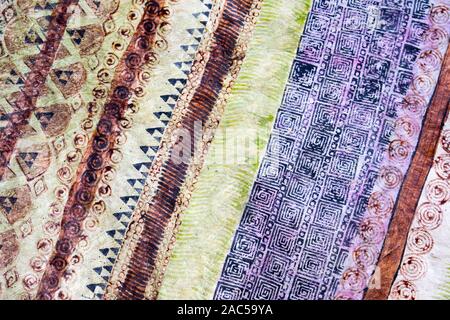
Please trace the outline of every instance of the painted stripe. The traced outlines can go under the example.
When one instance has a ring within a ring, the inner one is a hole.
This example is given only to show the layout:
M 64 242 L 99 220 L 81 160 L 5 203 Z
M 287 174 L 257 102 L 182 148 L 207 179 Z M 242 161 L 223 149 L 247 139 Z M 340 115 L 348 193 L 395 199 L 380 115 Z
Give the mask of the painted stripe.
M 139 90 L 138 72 L 145 68 L 146 64 L 152 60 L 153 51 L 158 28 L 164 21 L 168 13 L 165 6 L 166 0 L 154 0 L 147 2 L 144 14 L 132 39 L 123 57 L 117 67 L 109 95 L 108 101 L 105 106 L 95 131 L 89 142 L 88 147 L 77 171 L 77 179 L 72 185 L 61 223 L 62 228 L 54 251 L 41 281 L 37 297 L 39 299 L 51 299 L 60 285 L 61 278 L 67 268 L 68 260 L 77 245 L 82 238 L 82 225 L 92 204 L 100 183 L 102 173 L 106 170 L 109 163 L 114 158 L 116 141 L 123 130 L 120 123 L 129 106 L 129 102 L 134 90 Z M 130 73 L 135 73 L 135 77 L 130 77 Z
M 194 88 L 189 87 L 185 91 L 188 102 L 181 99 L 178 103 L 177 108 L 178 114 L 173 116 L 172 128 L 166 132 L 164 140 L 170 144 L 168 148 L 162 147 L 158 157 L 163 161 L 158 161 L 150 172 L 155 171 L 159 172 L 156 183 L 154 195 L 145 204 L 146 209 L 134 219 L 139 222 L 127 232 L 127 238 L 132 242 L 126 254 L 131 256 L 121 271 L 117 267 L 117 272 L 122 273 L 121 278 L 112 281 L 110 291 L 106 298 L 132 299 L 155 298 L 160 284 L 154 279 L 162 276 L 164 268 L 158 268 L 162 260 L 169 259 L 165 256 L 168 249 L 167 241 L 172 237 L 172 224 L 177 218 L 174 212 L 178 203 L 187 178 L 193 172 L 191 168 L 195 163 L 194 159 L 206 151 L 206 142 L 203 149 L 198 149 L 197 141 L 201 138 L 194 129 L 195 124 L 207 124 L 211 122 L 210 127 L 214 131 L 219 121 L 211 121 L 215 113 L 221 113 L 221 103 L 229 88 L 228 83 L 238 74 L 238 62 L 243 60 L 244 54 L 243 50 L 239 48 L 239 41 L 244 31 L 244 27 L 253 7 L 258 1 L 247 0 L 243 1 L 229 0 L 216 3 L 219 9 L 216 14 L 217 23 L 211 36 L 208 40 L 207 50 L 197 52 L 197 59 L 194 64 L 192 70 L 200 72 L 200 77 Z M 184 130 L 185 134 L 189 139 L 177 140 L 171 144 L 175 128 Z M 178 149 L 189 150 L 187 156 L 180 162 L 175 159 Z M 191 80 L 196 77 L 191 75 Z M 133 240 L 136 235 L 138 240 Z

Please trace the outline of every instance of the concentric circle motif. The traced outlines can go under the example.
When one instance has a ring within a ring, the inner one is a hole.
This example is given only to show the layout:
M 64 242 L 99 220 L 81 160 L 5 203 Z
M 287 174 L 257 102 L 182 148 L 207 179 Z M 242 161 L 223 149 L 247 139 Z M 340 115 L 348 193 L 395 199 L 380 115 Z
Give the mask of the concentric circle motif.
M 344 288 L 344 290 L 348 290 L 356 292 L 363 290 L 367 283 L 367 279 L 368 279 L 367 275 L 363 270 L 356 268 L 351 268 L 346 271 L 343 275 L 342 280 L 342 284 Z
M 427 50 L 425 50 L 420 53 L 417 59 L 417 64 L 418 66 L 422 71 L 427 73 L 439 70 L 440 67 L 442 62 L 442 57 L 439 51 L 431 49 Z
M 403 262 L 400 269 L 400 272 L 406 279 L 411 280 L 417 280 L 421 278 L 426 273 L 427 265 L 420 257 L 412 255 L 407 257 L 406 257 Z
M 393 140 L 389 145 L 388 152 L 389 150 L 389 155 L 392 160 L 401 162 L 405 161 L 408 157 L 410 153 L 411 149 L 411 145 L 406 141 L 396 139 L 398 140 Z
M 391 295 L 393 299 L 398 300 L 415 300 L 416 298 L 416 289 L 415 285 L 411 282 L 406 280 L 401 280 L 394 285 L 391 291 Z
M 438 156 L 435 160 L 434 164 L 434 168 L 438 176 L 443 179 L 446 180 L 450 178 L 450 154 L 445 154 Z
M 357 266 L 361 268 L 373 265 L 376 261 L 377 256 L 372 246 L 363 244 L 363 245 L 358 246 L 353 252 L 353 259 Z
M 428 231 L 423 228 L 414 228 L 409 232 L 407 246 L 410 251 L 416 254 L 425 254 L 430 252 L 432 248 L 434 243 L 433 239 L 431 235 Z
M 360 226 L 360 235 L 364 242 L 372 244 L 379 243 L 384 239 L 385 232 L 385 228 L 383 223 L 377 218 L 370 217 L 363 220 Z
M 445 130 L 442 132 L 441 139 L 441 145 L 444 150 L 448 153 L 450 153 L 450 130 Z
M 390 214 L 393 208 L 393 201 L 389 194 L 387 193 L 378 192 L 374 192 L 370 197 L 368 203 L 368 211 L 375 216 L 383 218 Z
M 429 182 L 426 188 L 426 194 L 429 201 L 436 204 L 441 205 L 446 203 L 450 198 L 450 191 L 449 193 L 450 188 L 449 184 L 447 182 L 440 179 L 436 179 Z
M 426 202 L 419 206 L 416 212 L 417 216 L 417 220 L 419 225 L 428 230 L 433 230 L 440 226 L 442 222 L 443 213 L 440 207 L 432 203 Z
M 430 13 L 430 18 L 433 23 L 441 25 L 445 25 L 445 24 L 449 23 L 450 15 L 449 9 L 447 6 L 443 5 L 438 5 L 434 7 L 433 7 Z
M 394 189 L 399 186 L 402 180 L 402 173 L 400 170 L 393 166 L 383 166 L 380 171 L 380 181 L 383 187 L 389 189 Z

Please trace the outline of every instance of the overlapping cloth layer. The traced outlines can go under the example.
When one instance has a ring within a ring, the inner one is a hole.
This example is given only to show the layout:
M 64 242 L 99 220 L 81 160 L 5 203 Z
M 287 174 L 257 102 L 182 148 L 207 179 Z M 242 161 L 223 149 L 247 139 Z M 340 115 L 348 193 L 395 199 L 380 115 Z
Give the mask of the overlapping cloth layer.
M 274 129 L 257 177 L 225 263 L 214 297 L 221 299 L 333 299 L 339 287 L 338 298 L 360 298 L 372 274 L 398 192 L 416 147 L 423 119 L 436 82 L 435 74 L 416 73 L 421 62 L 428 68 L 440 68 L 441 61 L 421 54 L 421 49 L 427 49 L 429 3 L 425 1 L 410 3 L 385 1 L 381 4 L 377 2 L 344 1 L 326 5 L 320 0 L 312 5 L 280 110 L 275 121 Z M 447 38 L 432 37 L 446 46 Z

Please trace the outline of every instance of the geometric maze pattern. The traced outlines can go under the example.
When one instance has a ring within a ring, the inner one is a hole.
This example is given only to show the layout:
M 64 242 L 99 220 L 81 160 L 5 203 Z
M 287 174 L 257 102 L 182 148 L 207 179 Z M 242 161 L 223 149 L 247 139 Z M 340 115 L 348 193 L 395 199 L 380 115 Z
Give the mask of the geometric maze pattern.
M 215 293 L 215 299 L 332 299 L 335 295 L 352 241 L 357 233 L 379 170 L 383 155 L 388 146 L 398 107 L 411 83 L 413 64 L 419 52 L 420 32 L 408 32 L 407 27 L 412 24 L 425 29 L 428 4 L 426 0 L 412 1 L 314 0 L 300 42 L 274 126 L 271 138 L 222 271 Z

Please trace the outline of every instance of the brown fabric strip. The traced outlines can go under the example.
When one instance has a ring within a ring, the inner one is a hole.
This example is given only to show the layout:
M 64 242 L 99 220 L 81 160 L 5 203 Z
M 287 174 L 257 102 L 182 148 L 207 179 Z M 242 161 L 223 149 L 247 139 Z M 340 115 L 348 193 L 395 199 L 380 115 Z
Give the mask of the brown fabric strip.
M 144 14 L 128 47 L 116 69 L 108 99 L 94 133 L 90 140 L 86 151 L 77 171 L 76 179 L 71 188 L 61 222 L 61 231 L 53 253 L 40 284 L 37 299 L 52 299 L 59 288 L 61 279 L 66 271 L 70 257 L 76 246 L 83 237 L 82 232 L 82 227 L 95 198 L 103 173 L 110 169 L 110 162 L 113 157 L 117 140 L 122 132 L 121 121 L 130 106 L 129 102 L 135 90 L 139 90 L 140 83 L 138 75 L 144 69 L 147 64 L 152 62 L 155 54 L 154 49 L 158 28 L 169 14 L 165 6 L 166 0 L 153 0 L 146 3 Z
M 78 0 L 62 0 L 57 4 L 52 13 L 45 41 L 39 54 L 36 58 L 32 69 L 25 80 L 24 87 L 16 101 L 14 106 L 14 112 L 8 115 L 8 120 L 7 124 L 0 132 L 0 182 L 5 173 L 18 140 L 23 133 L 35 108 L 37 100 L 41 93 L 56 56 L 60 43 L 66 29 L 67 23 L 73 11 L 68 10 L 70 6 L 78 3 Z
M 394 280 L 401 262 L 408 235 L 409 230 L 414 217 L 416 207 L 429 172 L 432 166 L 435 152 L 439 138 L 441 130 L 445 122 L 445 119 L 450 107 L 450 47 L 446 53 L 437 87 L 427 112 L 416 152 L 413 158 L 411 165 L 401 189 L 392 221 L 391 221 L 381 254 L 378 263 L 378 273 L 380 276 L 380 288 L 371 288 L 366 292 L 364 300 L 384 300 L 388 298 L 392 284 Z
M 121 299 L 142 299 L 146 297 L 145 292 L 157 263 L 158 254 L 161 249 L 167 227 L 172 217 L 181 188 L 186 178 L 189 166 L 195 156 L 192 151 L 188 160 L 181 163 L 175 163 L 172 156 L 161 165 L 162 175 L 158 182 L 156 192 L 148 206 L 148 211 L 142 217 L 142 232 L 128 264 L 128 269 L 124 281 L 119 285 L 117 297 Z M 180 121 L 180 127 L 190 134 L 190 140 L 194 140 L 194 122 L 205 123 L 210 117 L 223 89 L 225 80 L 231 69 L 234 61 L 233 52 L 235 51 L 240 34 L 253 5 L 255 0 L 226 0 L 224 5 L 218 25 L 212 36 L 212 44 L 208 60 L 201 81 L 188 105 L 186 113 Z M 192 141 L 190 145 L 183 146 L 182 150 L 192 150 Z M 172 147 L 170 154 L 176 152 Z M 181 144 L 187 143 L 181 140 Z

